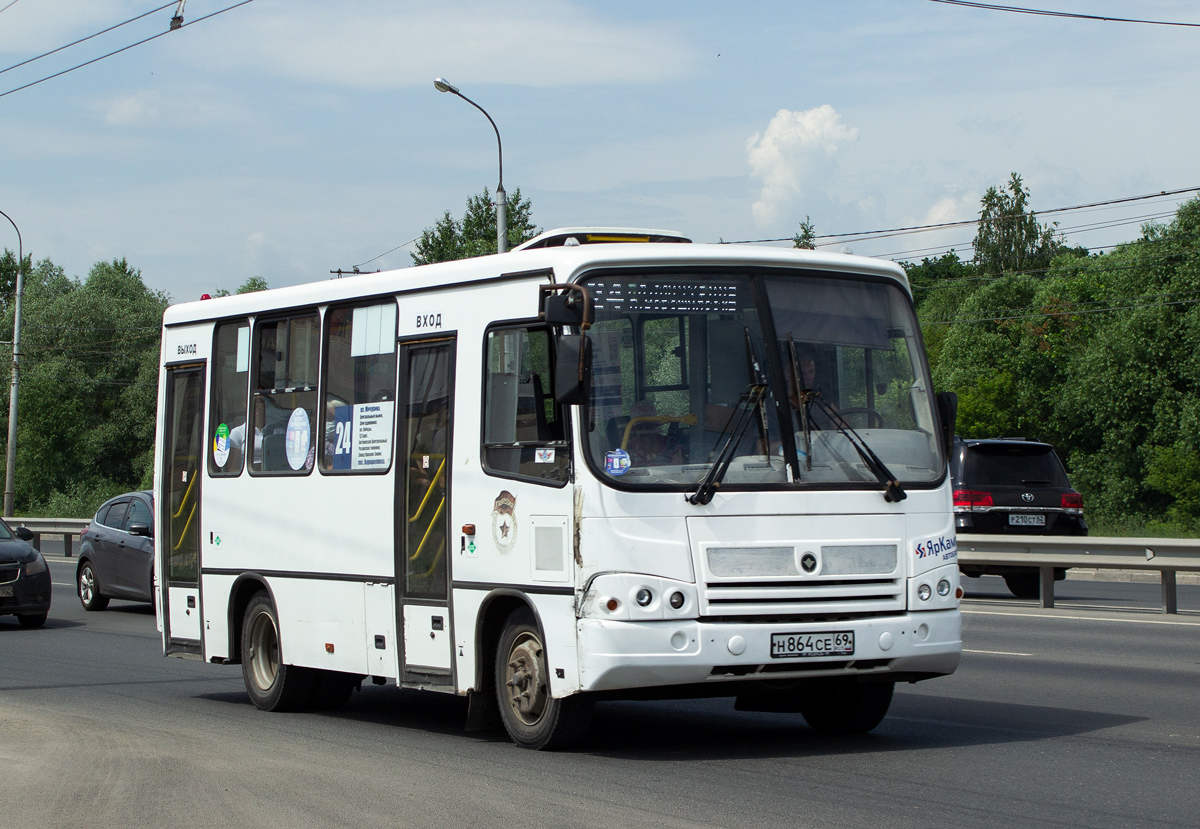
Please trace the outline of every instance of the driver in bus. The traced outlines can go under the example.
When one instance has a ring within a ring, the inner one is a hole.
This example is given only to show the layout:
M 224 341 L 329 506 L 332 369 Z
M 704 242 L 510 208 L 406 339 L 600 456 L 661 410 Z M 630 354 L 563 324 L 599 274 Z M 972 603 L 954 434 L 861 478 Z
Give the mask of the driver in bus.
M 631 464 L 635 466 L 660 466 L 681 464 L 683 460 L 682 447 L 665 432 L 668 427 L 666 423 L 657 420 L 658 412 L 654 402 L 646 400 L 635 403 L 631 410 L 632 425 L 629 437 L 628 448 Z

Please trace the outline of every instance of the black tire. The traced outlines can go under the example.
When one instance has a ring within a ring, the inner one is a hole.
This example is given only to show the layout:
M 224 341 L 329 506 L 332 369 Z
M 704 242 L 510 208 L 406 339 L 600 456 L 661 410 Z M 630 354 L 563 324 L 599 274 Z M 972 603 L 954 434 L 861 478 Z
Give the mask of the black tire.
M 251 701 L 260 709 L 270 711 L 287 711 L 302 710 L 310 705 L 317 687 L 318 674 L 311 669 L 283 664 L 280 660 L 280 640 L 278 618 L 268 593 L 260 591 L 251 598 L 244 615 L 241 636 L 241 660 L 244 683 Z
M 99 583 L 92 564 L 90 560 L 84 559 L 80 564 L 77 570 L 77 577 L 76 581 L 77 593 L 85 610 L 90 611 L 102 611 L 109 605 L 109 598 L 100 594 Z
M 811 728 L 819 733 L 844 735 L 863 734 L 876 728 L 887 714 L 893 694 L 894 682 L 859 683 L 851 679 L 818 683 L 803 693 L 799 708 L 802 715 Z
M 39 614 L 26 614 L 18 615 L 18 620 L 20 625 L 25 628 L 39 628 L 43 626 L 47 620 L 48 616 L 48 612 Z
M 1035 571 L 1031 573 L 1011 573 L 1003 576 L 1007 587 L 1014 596 L 1020 599 L 1036 600 L 1040 598 L 1040 573 Z
M 351 674 L 334 671 L 320 670 L 318 674 L 313 697 L 312 706 L 315 710 L 328 711 L 334 711 L 343 707 L 354 691 L 360 687 L 362 677 L 356 674 Z
M 501 632 L 495 660 L 495 681 L 500 717 L 509 736 L 518 746 L 535 750 L 567 748 L 579 742 L 586 735 L 593 711 L 593 699 L 581 694 L 557 699 L 550 696 L 548 667 L 545 658 L 543 636 L 532 613 L 522 608 L 509 616 Z

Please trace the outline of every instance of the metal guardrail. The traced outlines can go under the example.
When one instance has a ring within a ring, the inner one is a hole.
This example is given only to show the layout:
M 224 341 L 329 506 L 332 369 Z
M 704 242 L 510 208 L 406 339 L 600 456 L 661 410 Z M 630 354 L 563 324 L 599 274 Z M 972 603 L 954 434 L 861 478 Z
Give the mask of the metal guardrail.
M 41 546 L 41 538 L 43 534 L 62 534 L 64 539 L 64 555 L 71 558 L 75 539 L 91 522 L 91 519 L 57 518 L 37 518 L 13 517 L 5 520 L 12 527 L 27 527 L 34 535 L 32 546 L 40 552 Z
M 1040 599 L 1042 608 L 1054 607 L 1054 569 L 1071 567 L 1157 571 L 1161 576 L 1163 612 L 1170 614 L 1177 613 L 1176 571 L 1200 571 L 1200 539 L 1134 538 L 1059 536 L 958 534 L 958 562 L 973 565 L 1002 565 L 1036 567 L 1040 573 Z

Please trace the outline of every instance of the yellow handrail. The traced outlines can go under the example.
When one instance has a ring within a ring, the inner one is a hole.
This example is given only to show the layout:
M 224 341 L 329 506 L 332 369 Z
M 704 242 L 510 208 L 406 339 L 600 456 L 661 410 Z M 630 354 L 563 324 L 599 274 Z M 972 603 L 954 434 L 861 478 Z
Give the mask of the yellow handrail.
M 178 551 L 186 538 L 187 531 L 196 512 L 197 505 L 193 504 L 192 510 L 182 531 L 179 536 L 179 540 L 172 549 L 173 552 Z
M 424 511 L 425 507 L 431 496 L 437 483 L 442 475 L 445 468 L 446 461 L 444 455 L 442 455 L 442 461 L 435 475 L 430 484 L 428 489 L 416 511 L 412 517 L 408 518 L 408 523 L 414 523 Z M 429 457 L 437 457 L 432 455 Z
M 429 578 L 433 573 L 444 552 L 445 548 L 443 544 L 442 549 L 439 549 L 437 554 L 434 559 L 429 568 L 425 573 L 421 574 L 421 578 Z
M 627 449 L 629 438 L 634 426 L 645 423 L 659 424 L 668 423 L 679 423 L 689 427 L 696 425 L 699 417 L 695 414 L 689 414 L 684 416 L 642 416 L 632 417 L 625 427 L 621 443 L 621 449 Z
M 415 561 L 419 556 L 435 525 L 445 506 L 445 498 L 443 498 L 428 527 L 422 539 L 415 552 L 409 557 L 409 561 Z
M 194 475 L 181 501 L 178 512 L 171 516 L 172 520 L 178 519 L 181 515 L 186 506 L 193 487 L 198 476 Z

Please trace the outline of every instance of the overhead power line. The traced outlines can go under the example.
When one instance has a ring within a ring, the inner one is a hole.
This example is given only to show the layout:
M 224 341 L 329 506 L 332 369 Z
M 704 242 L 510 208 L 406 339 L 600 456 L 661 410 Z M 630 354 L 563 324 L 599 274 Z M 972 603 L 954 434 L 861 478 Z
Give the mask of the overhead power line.
M 114 25 L 88 36 L 79 39 L 65 45 L 0 70 L 1 74 L 34 62 L 109 32 L 162 10 L 174 4 L 174 2 L 170 2 L 130 19 Z
M 0 7 L 0 13 L 2 13 L 10 8 L 16 4 L 20 0 L 12 0 L 2 7 Z
M 949 222 L 874 230 L 817 235 L 813 238 L 837 240 L 842 243 L 885 238 L 889 235 L 894 235 L 976 225 L 980 223 L 980 219 L 973 219 Z M 1125 197 L 1066 207 L 1055 208 L 1039 211 L 1034 211 L 1027 215 L 1039 216 L 1166 197 L 1200 191 L 1200 187 L 1190 187 L 1136 196 Z M 792 242 L 794 237 L 776 238 L 722 242 L 722 244 L 757 244 L 773 242 Z M 1023 215 L 1014 217 L 998 217 L 997 221 L 1012 218 L 1023 218 Z
M 235 4 L 178 26 L 173 26 L 164 31 L 75 66 L 1 93 L 0 98 L 45 82 L 98 62 L 161 37 L 178 29 L 187 27 L 248 4 L 254 0 L 244 0 Z
M 1161 21 L 1156 20 L 1115 17 L 1037 9 L 1014 6 L 975 2 L 969 2 L 965 0 L 931 0 L 934 2 L 951 5 L 986 10 L 1008 12 L 1033 15 L 1090 20 L 1108 22 L 1134 23 L 1181 27 L 1200 27 L 1200 23 Z

